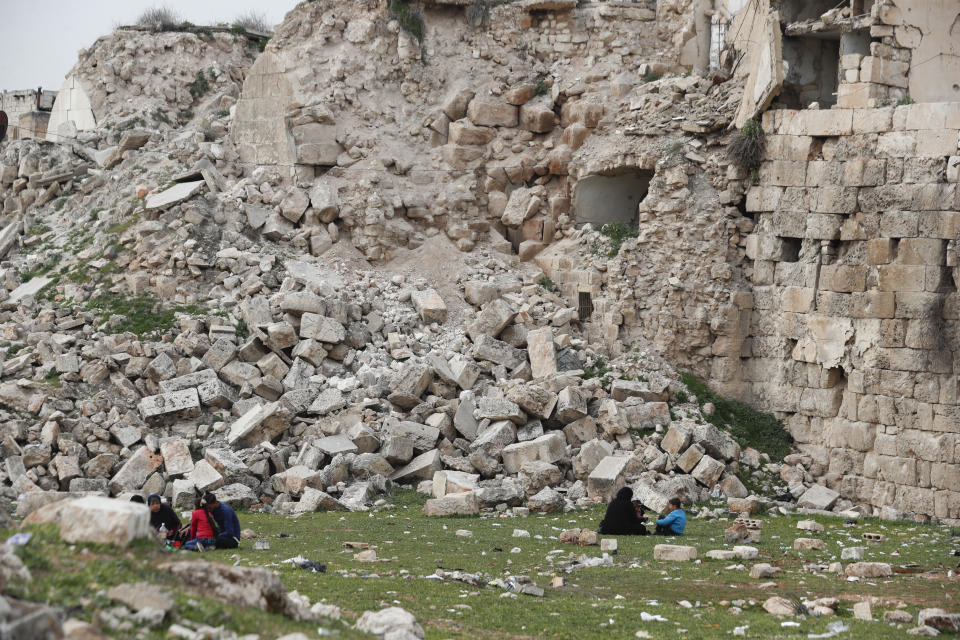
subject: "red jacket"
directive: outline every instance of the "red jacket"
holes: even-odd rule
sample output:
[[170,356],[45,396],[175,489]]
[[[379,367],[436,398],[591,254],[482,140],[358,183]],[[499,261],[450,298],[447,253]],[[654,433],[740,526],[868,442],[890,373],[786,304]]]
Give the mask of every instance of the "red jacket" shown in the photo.
[[190,535],[190,539],[215,539],[215,535],[208,519],[213,518],[202,508],[193,511],[191,516]]

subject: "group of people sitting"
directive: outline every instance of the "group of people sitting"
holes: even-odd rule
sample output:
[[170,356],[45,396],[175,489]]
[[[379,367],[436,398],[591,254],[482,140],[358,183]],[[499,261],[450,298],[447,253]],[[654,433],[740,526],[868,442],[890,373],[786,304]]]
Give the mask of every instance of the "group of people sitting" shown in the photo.
[[[153,528],[159,532],[165,532],[165,542],[172,547],[201,552],[209,548],[229,549],[238,548],[240,536],[240,527],[238,518],[235,512],[229,505],[219,502],[214,493],[208,492],[202,498],[196,497],[189,526],[184,526],[179,517],[170,504],[164,503],[159,495],[153,494],[147,498],[146,503],[150,510],[150,521]],[[130,501],[144,503],[143,497],[135,494]]]
[[[628,487],[621,488],[608,506],[604,518],[601,522],[598,532],[602,534],[613,535],[648,535],[652,532],[647,528],[648,518],[645,514],[646,508],[641,502],[633,500],[633,491]],[[668,503],[668,513],[655,521],[654,535],[674,536],[683,534],[686,523],[686,515],[681,506],[681,501],[677,498],[671,498]]]

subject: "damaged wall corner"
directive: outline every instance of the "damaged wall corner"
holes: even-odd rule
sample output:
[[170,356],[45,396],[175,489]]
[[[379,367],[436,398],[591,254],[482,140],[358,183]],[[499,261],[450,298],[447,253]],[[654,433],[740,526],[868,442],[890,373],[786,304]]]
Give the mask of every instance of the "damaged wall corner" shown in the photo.
[[733,126],[739,128],[767,108],[780,91],[785,77],[782,58],[782,36],[778,12],[770,10],[769,0],[760,0],[745,9],[737,15],[728,33],[728,43],[743,54],[736,67],[736,74],[741,77],[746,76],[744,95],[733,121]]

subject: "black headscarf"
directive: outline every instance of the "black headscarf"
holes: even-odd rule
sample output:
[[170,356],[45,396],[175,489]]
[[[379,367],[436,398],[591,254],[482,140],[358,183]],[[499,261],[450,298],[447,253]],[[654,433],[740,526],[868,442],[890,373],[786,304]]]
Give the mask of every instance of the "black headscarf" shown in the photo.
[[179,518],[172,508],[161,500],[160,495],[154,494],[148,497],[148,505],[155,501],[160,503],[160,509],[156,512],[151,510],[150,515],[150,521],[151,525],[154,529],[159,530],[161,525],[165,525],[170,535],[177,531],[181,528],[182,524]]
[[631,501],[634,492],[628,487],[622,487],[607,507],[605,517],[600,524],[599,533],[613,535],[645,535],[649,533],[641,520],[637,517],[636,510]]

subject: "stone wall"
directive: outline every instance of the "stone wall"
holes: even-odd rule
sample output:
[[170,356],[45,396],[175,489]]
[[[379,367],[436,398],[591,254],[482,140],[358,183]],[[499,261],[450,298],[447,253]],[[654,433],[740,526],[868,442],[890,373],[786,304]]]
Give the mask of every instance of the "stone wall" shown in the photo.
[[45,92],[40,95],[40,104],[38,104],[37,90],[0,91],[0,110],[7,114],[9,127],[6,136],[7,141],[21,138],[38,137],[33,129],[34,125],[33,121],[24,124],[21,131],[21,116],[37,111],[38,107],[49,110],[57,94],[56,92]]
[[960,359],[957,239],[960,234],[960,156],[958,150],[960,103],[930,103],[865,110],[846,109],[767,112],[762,120],[769,147],[756,184],[747,192],[746,209],[756,216],[756,227],[747,244],[753,295],[740,295],[739,316],[748,317],[750,330],[737,357],[719,357],[713,364],[713,378],[733,388],[738,380],[748,396],[781,415],[803,452],[813,457],[828,484],[853,501],[944,518],[960,519],[960,413],[957,376]]

